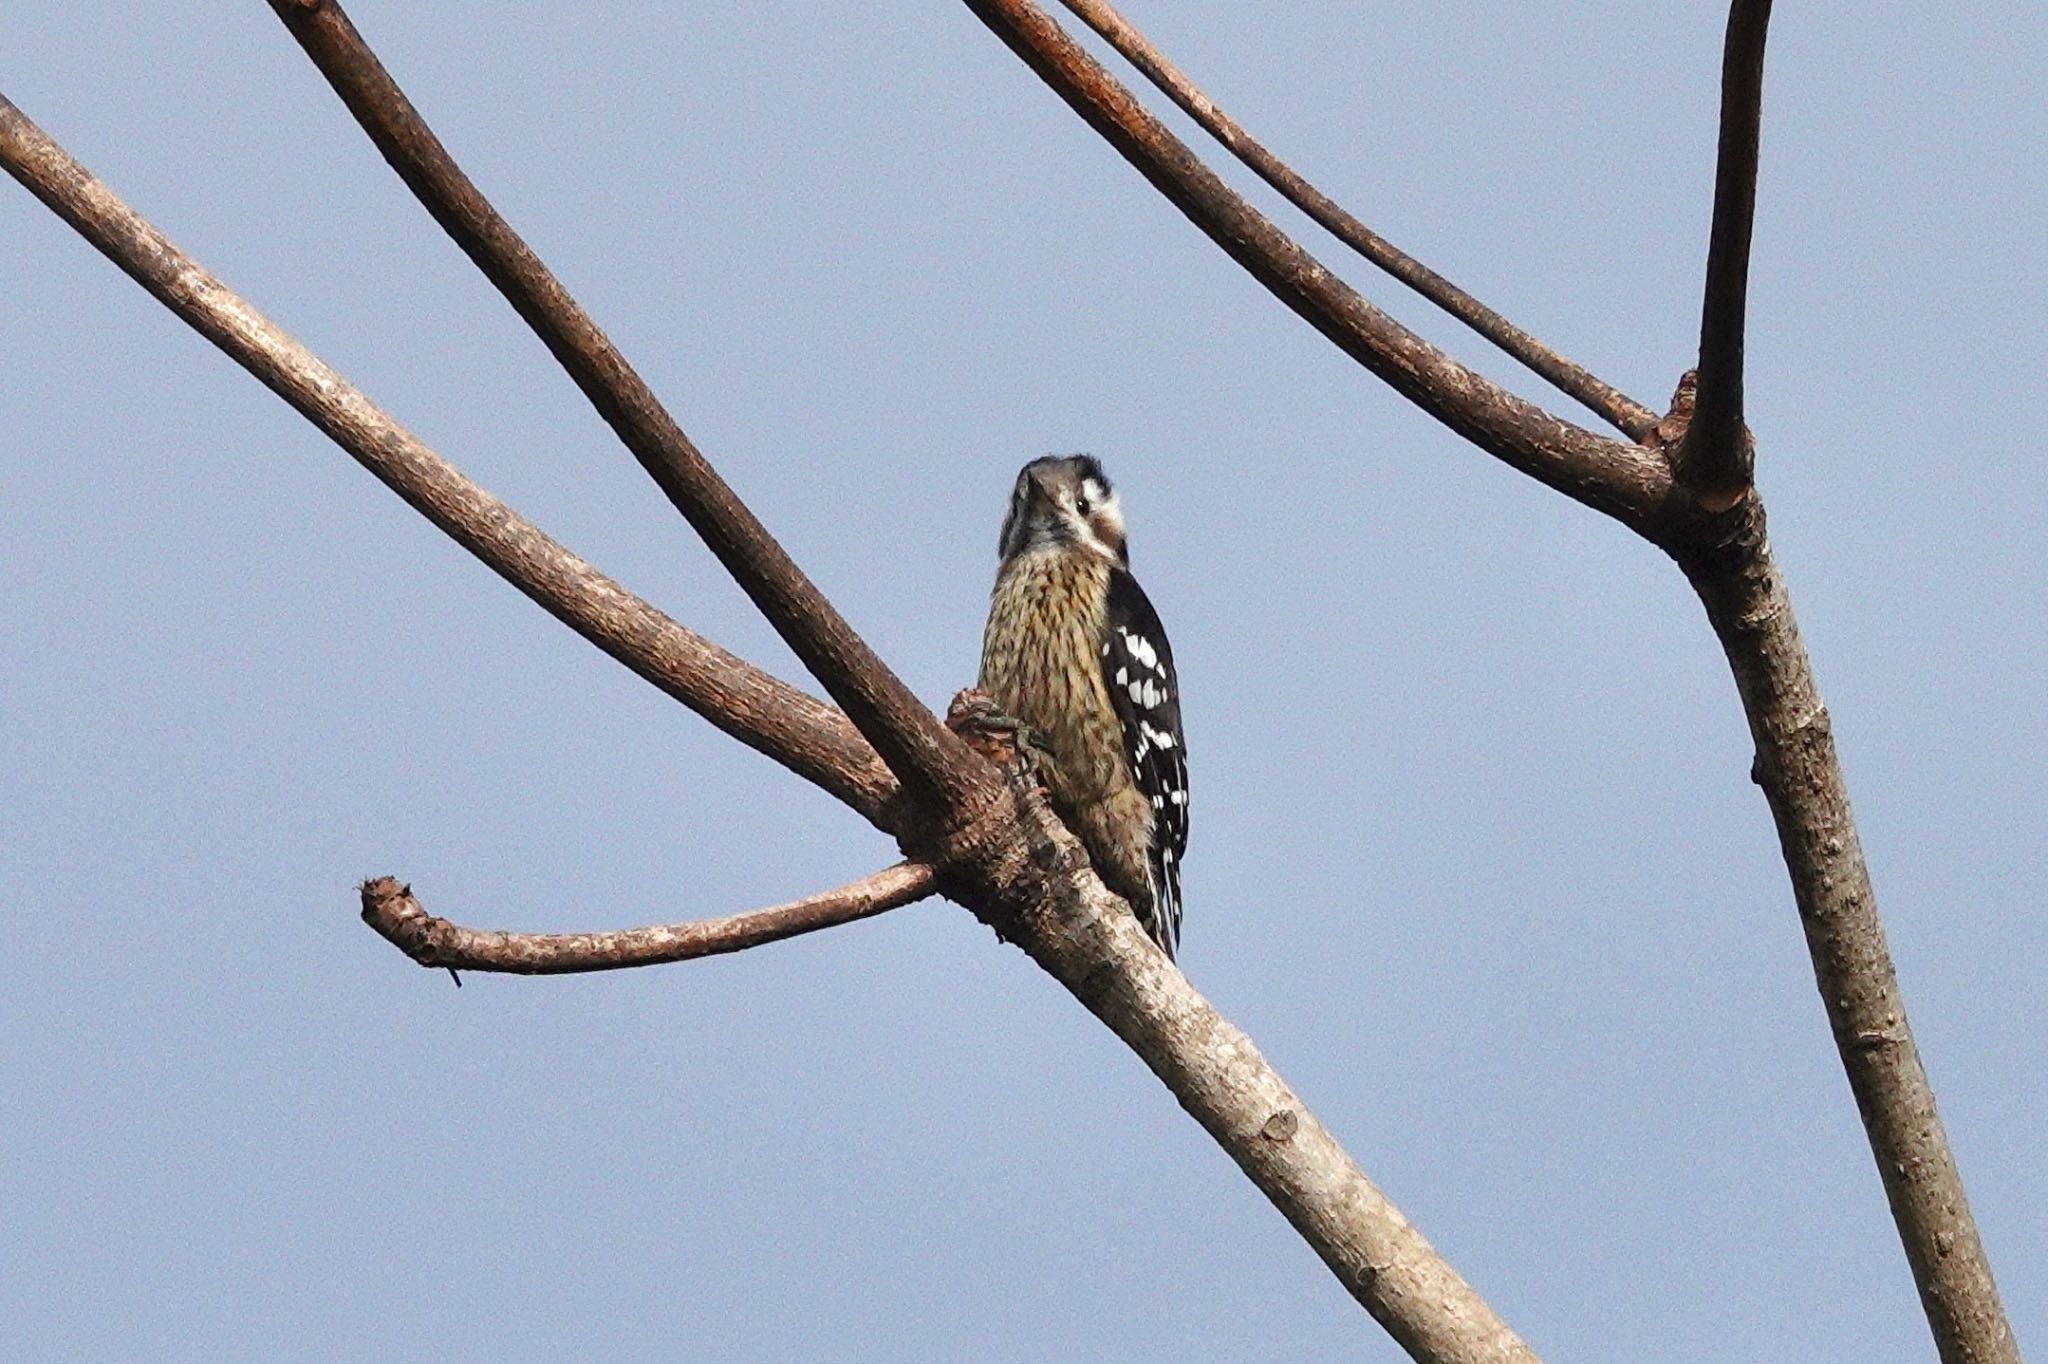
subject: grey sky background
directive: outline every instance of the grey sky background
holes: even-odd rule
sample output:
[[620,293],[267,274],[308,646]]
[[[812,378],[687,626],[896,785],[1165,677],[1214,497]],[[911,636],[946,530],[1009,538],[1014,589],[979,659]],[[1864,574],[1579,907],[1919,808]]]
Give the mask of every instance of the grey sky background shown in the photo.
[[[356,921],[353,881],[398,873],[438,912],[478,925],[571,930],[726,912],[815,890],[883,865],[893,850],[849,813],[636,682],[467,558],[10,184],[0,188],[0,765],[0,905],[0,1356],[22,1359],[1394,1360],[1399,1354],[1133,1057],[1020,955],[944,901],[732,958],[586,979],[449,981],[413,968]],[[1195,794],[1184,962],[1410,1216],[1538,1350],[1559,1361],[1929,1359],[1927,1335],[1824,1024],[1726,665],[1678,573],[1629,534],[1465,448],[1320,340],[1200,238],[959,6],[358,4],[351,12],[466,166],[632,357],[720,469],[884,656],[935,706],[972,679],[998,521],[1015,466],[1045,451],[1095,451],[1125,492],[1137,569],[1169,625],[1183,677]],[[1782,6],[1772,36],[1748,384],[1774,534],[1832,712],[1918,1035],[2021,1342],[2048,1349],[2042,603],[2047,9],[2019,2],[1942,8]],[[475,477],[681,620],[790,678],[800,670],[504,306],[408,197],[262,4],[0,7],[0,88],[156,223]],[[1722,7],[1672,3],[1344,5],[1300,3],[1130,11],[1219,101],[1378,229],[1642,400],[1661,407],[1695,348]],[[1372,296],[1526,392],[1529,384],[1323,240],[1307,240]]]

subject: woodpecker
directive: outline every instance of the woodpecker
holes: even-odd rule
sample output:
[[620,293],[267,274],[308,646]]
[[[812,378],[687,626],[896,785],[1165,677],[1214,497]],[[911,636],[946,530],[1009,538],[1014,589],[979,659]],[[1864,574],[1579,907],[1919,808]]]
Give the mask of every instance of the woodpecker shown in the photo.
[[1181,919],[1179,871],[1188,831],[1188,788],[1177,682],[1171,651],[1157,612],[1130,571],[1125,526],[1115,491],[1096,458],[1075,455],[1042,457],[1024,466],[1015,483],[1000,537],[1000,564],[984,636],[979,685],[1005,715],[1027,728],[1041,757],[1040,770],[1054,808],[1085,846],[1102,881],[1131,905],[1143,927],[1171,959],[1178,947]]

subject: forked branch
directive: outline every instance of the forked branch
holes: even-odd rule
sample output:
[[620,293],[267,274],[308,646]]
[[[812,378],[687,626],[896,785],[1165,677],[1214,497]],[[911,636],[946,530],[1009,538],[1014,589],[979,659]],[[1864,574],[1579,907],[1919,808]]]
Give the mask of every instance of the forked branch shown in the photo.
[[[366,915],[418,961],[477,969],[599,969],[729,950],[877,911],[941,887],[1009,935],[1131,1046],[1290,1220],[1364,1306],[1420,1361],[1530,1361],[1526,1348],[1377,1191],[1251,1046],[1150,944],[1028,781],[1005,785],[927,712],[852,632],[694,449],[617,352],[469,183],[329,0],[271,1],[414,191],[502,290],[853,721],[722,651],[607,580],[467,480],[157,234],[0,99],[0,157],[22,182],[171,309],[281,395],[443,530],[572,627],[727,731],[822,786],[913,846],[912,861],[838,892],[732,919],[597,935],[488,935],[433,919],[394,881],[365,886]],[[1228,188],[1028,0],[967,0],[971,8],[1164,194],[1280,299],[1412,401],[1499,459],[1644,533],[1675,554],[1701,596],[1737,678],[1825,1002],[1944,1361],[2013,1364],[2018,1359],[1901,1004],[1824,710],[1764,533],[1742,403],[1743,324],[1768,0],[1736,0],[1729,19],[1714,220],[1703,312],[1698,410],[1676,446],[1677,481],[1706,516],[1674,534],[1666,453],[1600,438],[1500,389],[1374,309]],[[1235,150],[1258,147],[1129,34],[1118,45]],[[1115,12],[1090,0],[1068,2],[1100,28]],[[906,819],[897,776],[921,813],[953,819]],[[1633,432],[1641,418],[1619,406],[1604,414]]]
[[564,974],[641,967],[734,952],[866,918],[932,896],[938,888],[931,866],[904,861],[849,884],[793,902],[721,918],[593,933],[533,934],[468,928],[428,914],[408,886],[392,877],[372,878],[361,885],[362,917],[377,932],[423,967],[523,974]]
[[0,96],[0,159],[12,175],[160,302],[299,411],[432,523],[578,633],[721,729],[811,781],[878,823],[886,823],[898,783],[845,716],[685,628],[589,565],[472,481],[376,406],[360,391],[179,249],[105,187],[6,99]]
[[[1359,1302],[1423,1364],[1534,1364],[1535,1356],[1369,1180],[1242,1034],[1216,1012],[1145,936],[1123,901],[1106,890],[1038,787],[1016,769],[964,820],[909,819],[898,838],[921,845],[894,890],[908,895],[930,866],[934,882],[1016,942],[1130,1045],[1305,1238]],[[289,401],[440,526],[552,611],[555,590],[522,577],[535,566],[514,550],[537,539],[555,557],[577,561],[526,525],[508,547],[489,523],[516,521],[509,509],[475,490],[343,381],[137,218],[4,100],[0,100],[0,161],[79,231],[181,317]],[[725,727],[847,796],[883,824],[904,812],[887,797],[895,785],[865,745],[847,774],[797,751],[785,756],[779,732],[718,714],[719,689],[744,664],[709,669],[699,650],[686,657],[678,695]],[[407,909],[402,888],[380,884],[369,888],[377,916],[409,950],[482,949],[476,961],[435,957],[437,965],[477,964],[511,949],[503,939],[482,945]],[[606,609],[633,610],[633,599],[619,592],[605,601],[562,600],[562,618],[637,668],[644,665],[601,619]],[[561,941],[519,946],[555,963],[588,957],[585,946]],[[629,950],[676,950],[679,928],[653,931]],[[837,714],[784,687],[795,720]],[[813,740],[828,738],[832,720],[819,718]],[[708,932],[710,939],[740,945],[728,929]],[[758,686],[782,686],[755,673]]]
[[1690,422],[1673,451],[1677,478],[1694,514],[1674,521],[1688,532],[1673,551],[1699,595],[1731,666],[1757,750],[1752,771],[1771,808],[1824,1008],[1939,1355],[1945,1364],[2018,1364],[2018,1351],[1909,1020],[1860,842],[1830,721],[1766,534],[1765,510],[1753,487],[1754,447],[1743,415],[1744,337],[1748,263],[1755,205],[1764,51],[1771,0],[1733,0],[1726,32],[1715,197],[1704,294],[1697,390]]
[[273,8],[408,187],[528,324],[774,627],[918,802],[931,812],[987,799],[996,779],[860,638],[709,464],[618,349],[464,174],[333,0],[270,0]]
[[1106,0],[1063,0],[1064,6],[1092,28],[1217,141],[1309,217],[1369,261],[1465,325],[1518,362],[1632,438],[1640,439],[1656,426],[1658,415],[1520,328],[1475,297],[1393,245],[1287,165],[1220,108]]
[[1706,512],[1727,511],[1747,495],[1753,478],[1753,444],[1744,419],[1744,356],[1747,285],[1759,165],[1764,53],[1772,0],[1734,0],[1725,34],[1716,178],[1702,311],[1696,412],[1676,455],[1678,478]]
[[[2016,1364],[2018,1356],[1901,1001],[1825,712],[1764,532],[1764,511],[1751,486],[1753,455],[1743,416],[1742,369],[1747,267],[1753,218],[1768,0],[1734,0],[1727,29],[1719,155],[1695,410],[1674,412],[1647,432],[1654,449],[1647,467],[1583,444],[1577,427],[1543,432],[1530,420],[1344,298],[1298,248],[1235,198],[1028,0],[965,0],[976,13],[1161,192],[1272,291],[1406,396],[1498,458],[1624,521],[1675,556],[1703,600],[1735,676],[1756,745],[1755,771],[1770,802],[1823,1000],[1938,1347],[1946,1364]],[[1171,69],[1109,30],[1120,50],[1164,74]],[[1108,16],[1095,0],[1067,0],[1076,13]],[[1185,105],[1197,97],[1190,88],[1171,93]]]
[[1354,358],[1426,412],[1509,465],[1645,533],[1656,523],[1670,485],[1669,468],[1658,453],[1594,434],[1538,408],[1454,359],[1365,300],[1216,176],[1122,85],[1030,0],[966,0],[968,7],[1175,206],[1274,295]]

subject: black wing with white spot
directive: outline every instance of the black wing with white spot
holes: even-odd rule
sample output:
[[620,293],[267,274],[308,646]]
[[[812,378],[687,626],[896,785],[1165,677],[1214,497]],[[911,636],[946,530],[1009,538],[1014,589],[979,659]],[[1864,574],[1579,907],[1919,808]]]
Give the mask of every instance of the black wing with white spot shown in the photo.
[[1179,867],[1188,834],[1188,791],[1185,745],[1174,664],[1164,629],[1146,594],[1129,571],[1119,568],[1111,574],[1107,605],[1107,633],[1101,650],[1104,678],[1121,725],[1136,781],[1153,810],[1153,835],[1150,853],[1156,901],[1147,927],[1171,958],[1177,946],[1181,922]]

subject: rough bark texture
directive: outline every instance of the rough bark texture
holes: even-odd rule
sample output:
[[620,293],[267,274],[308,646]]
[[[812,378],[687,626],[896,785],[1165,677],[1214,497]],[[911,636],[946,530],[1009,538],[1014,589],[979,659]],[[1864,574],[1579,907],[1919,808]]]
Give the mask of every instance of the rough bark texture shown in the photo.
[[1010,795],[969,826],[905,844],[909,853],[941,867],[941,888],[1026,952],[1132,1049],[1299,1232],[1351,1294],[1414,1358],[1427,1364],[1533,1364],[1537,1357],[1367,1177],[1240,1030],[1218,1013],[1150,939],[1129,910],[1094,874],[1079,840],[1058,820],[1038,784],[1012,763]]
[[468,928],[428,914],[407,885],[392,877],[372,878],[361,885],[362,918],[383,937],[424,967],[524,974],[568,974],[655,965],[732,952],[866,918],[936,894],[936,875],[928,864],[901,863],[850,884],[791,903],[720,918],[604,932],[564,934],[530,934]]
[[1752,499],[1720,540],[1680,559],[1727,654],[1756,743],[1756,776],[1772,811],[1824,1005],[1941,1358],[1948,1364],[2018,1364],[2019,1356],[1911,1031],[1862,852],[1831,730],[1785,588],[1770,552],[1762,510]]

